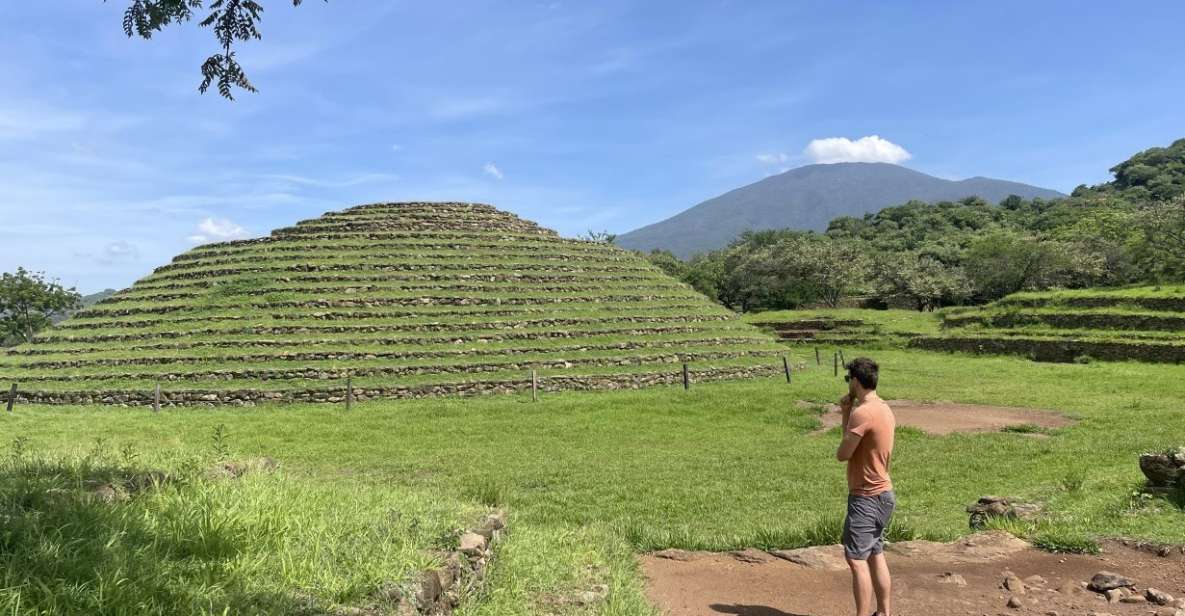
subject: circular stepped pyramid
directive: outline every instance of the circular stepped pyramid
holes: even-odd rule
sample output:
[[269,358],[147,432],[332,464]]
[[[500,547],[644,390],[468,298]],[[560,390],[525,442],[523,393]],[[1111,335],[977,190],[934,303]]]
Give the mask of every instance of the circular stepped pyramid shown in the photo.
[[773,339],[631,253],[609,245],[561,238],[553,231],[486,205],[455,203],[402,203],[359,206],[274,231],[270,237],[206,245],[191,250],[126,289],[0,356],[0,379],[19,384],[18,399],[42,403],[149,404],[159,384],[162,404],[250,404],[261,401],[342,401],[348,376],[357,399],[508,393],[529,385],[529,370],[536,370],[543,390],[628,388],[679,382],[682,362],[689,362],[695,380],[752,377],[781,371],[780,348]]

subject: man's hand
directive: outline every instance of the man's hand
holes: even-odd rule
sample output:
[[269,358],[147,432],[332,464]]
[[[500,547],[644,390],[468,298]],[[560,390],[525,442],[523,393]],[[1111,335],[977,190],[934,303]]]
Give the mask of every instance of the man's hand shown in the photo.
[[846,430],[847,425],[852,411],[854,400],[851,394],[849,393],[840,398],[838,402],[842,415],[842,419],[841,426]]

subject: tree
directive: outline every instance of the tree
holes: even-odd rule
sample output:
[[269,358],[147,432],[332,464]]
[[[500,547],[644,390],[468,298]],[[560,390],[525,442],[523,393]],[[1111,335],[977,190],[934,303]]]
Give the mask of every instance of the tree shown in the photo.
[[644,255],[649,262],[663,270],[667,275],[683,280],[688,269],[687,264],[682,261],[672,253],[666,250],[655,249],[649,253]]
[[[233,87],[252,92],[257,92],[238,62],[232,48],[235,43],[261,39],[258,27],[264,8],[258,0],[212,0],[208,6],[208,12],[199,23],[200,27],[211,27],[222,51],[209,56],[201,66],[202,80],[198,89],[203,94],[214,83],[222,97],[233,101]],[[167,26],[192,21],[195,11],[203,10],[203,0],[132,0],[123,15],[123,30],[128,37],[138,36],[147,40]],[[304,0],[292,0],[293,6],[299,6]]]
[[754,242],[734,244],[725,260],[725,274],[720,296],[721,301],[744,311],[768,309],[793,308],[820,302],[831,307],[837,307],[841,300],[865,284],[868,272],[868,261],[863,244],[857,240],[843,240],[808,232],[782,231],[775,243],[767,243],[769,236],[756,234],[750,237]]
[[595,231],[591,229],[585,234],[577,236],[580,239],[596,243],[611,244],[615,242],[617,236],[607,231]]
[[29,342],[36,332],[51,324],[53,318],[81,307],[81,295],[73,288],[66,288],[56,281],[47,281],[43,273],[31,273],[19,267],[15,273],[4,273],[0,278],[0,338],[22,342]]
[[1044,240],[1031,236],[1009,231],[1001,231],[981,237],[969,246],[964,258],[965,269],[980,300],[991,301],[1022,290],[1043,290],[1059,286],[1087,286],[1101,275],[1103,264],[1098,256],[1077,249],[1073,244],[1051,240]]
[[896,298],[908,301],[919,311],[932,310],[937,307],[960,303],[972,294],[971,284],[962,268],[948,265],[931,256],[916,252],[888,253],[879,255],[875,269],[875,280],[879,294],[884,298]]

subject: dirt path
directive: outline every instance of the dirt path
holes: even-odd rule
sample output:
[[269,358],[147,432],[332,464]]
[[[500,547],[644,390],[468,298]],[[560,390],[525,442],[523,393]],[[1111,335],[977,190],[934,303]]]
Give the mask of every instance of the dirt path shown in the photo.
[[[1175,614],[1175,608],[1146,603],[1109,603],[1102,595],[1083,589],[1083,584],[1101,570],[1113,571],[1134,580],[1140,592],[1151,586],[1177,597],[1185,597],[1185,560],[1177,547],[1166,557],[1114,543],[1107,544],[1101,556],[1057,555],[1039,551],[1003,532],[977,533],[951,545],[920,541],[899,543],[890,547],[889,557],[894,576],[895,615],[902,616],[977,616],[993,614],[1124,615]],[[668,616],[716,616],[727,614],[750,616],[851,616],[850,579],[838,545],[770,554],[754,550],[727,554],[666,551],[641,557],[649,599]],[[1014,593],[1001,587],[1006,570],[1027,581],[1024,593]],[[1021,607],[1007,607],[1012,596],[1020,601]]]
[[[1071,420],[1058,412],[1033,409],[964,404],[949,402],[922,402],[907,400],[888,400],[899,425],[916,427],[930,434],[943,435],[955,432],[978,432],[997,431],[1010,426],[1033,425],[1043,428],[1059,428],[1072,424]],[[840,425],[841,418],[838,407],[832,406],[821,418],[823,431]]]

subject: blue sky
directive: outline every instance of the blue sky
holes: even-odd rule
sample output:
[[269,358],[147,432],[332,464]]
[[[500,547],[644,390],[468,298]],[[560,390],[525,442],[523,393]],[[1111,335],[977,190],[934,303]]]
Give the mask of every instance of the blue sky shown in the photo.
[[201,61],[215,49],[211,33],[192,24],[160,33],[151,41],[126,39],[119,25],[126,0],[0,2],[0,270],[41,269],[86,292],[123,287],[200,241],[258,234],[334,209],[372,201],[418,199],[486,201],[572,236],[590,229],[623,232],[667,217],[705,199],[787,168],[822,160],[872,156],[946,178],[992,176],[1068,191],[1078,184],[1106,181],[1108,167],[1140,150],[1185,137],[1185,55],[1179,40],[1185,2],[808,2],[741,0],[466,1],[308,0],[296,9],[286,0],[265,0],[264,40],[241,46],[239,56],[261,93],[241,95],[235,104],[196,92]]

